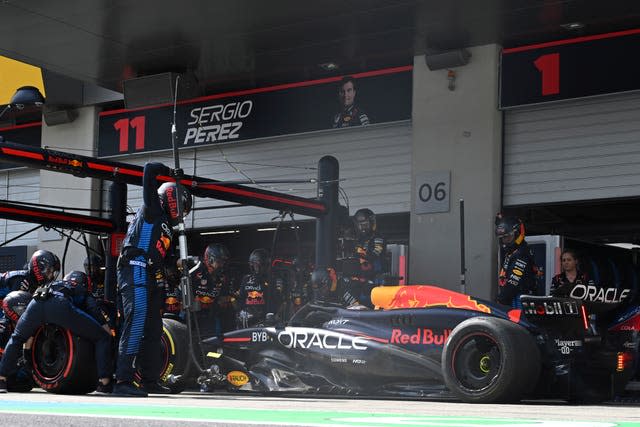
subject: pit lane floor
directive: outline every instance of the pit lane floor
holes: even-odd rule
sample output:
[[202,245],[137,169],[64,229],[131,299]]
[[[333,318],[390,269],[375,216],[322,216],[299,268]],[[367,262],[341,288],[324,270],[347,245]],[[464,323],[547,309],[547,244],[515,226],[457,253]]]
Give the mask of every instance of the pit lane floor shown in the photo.
[[79,396],[54,395],[37,389],[29,393],[12,393],[0,395],[0,425],[23,426],[45,425],[49,427],[66,426],[89,426],[94,427],[127,425],[131,427],[176,425],[207,426],[267,425],[272,426],[394,426],[465,427],[497,426],[506,427],[577,427],[640,426],[640,404],[574,406],[559,402],[534,402],[516,405],[475,405],[440,401],[408,400],[337,399],[310,397],[269,397],[221,393],[211,394],[188,392],[177,395],[129,398],[93,395]]

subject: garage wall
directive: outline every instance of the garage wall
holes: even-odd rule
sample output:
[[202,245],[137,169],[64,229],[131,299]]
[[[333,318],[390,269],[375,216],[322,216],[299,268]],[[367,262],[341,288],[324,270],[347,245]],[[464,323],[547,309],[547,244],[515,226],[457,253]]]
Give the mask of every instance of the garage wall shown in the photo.
[[640,93],[635,93],[588,99],[506,111],[505,119],[504,186],[503,202],[505,206],[636,196],[640,194]]
[[[40,171],[32,169],[14,169],[0,172],[0,199],[4,199],[12,202],[18,202],[39,203],[40,185]],[[13,238],[37,226],[37,224],[16,221],[10,220],[0,219],[0,242],[4,242]],[[38,233],[34,231],[10,243],[9,246],[18,246],[23,245],[32,246],[36,246],[38,242]]]
[[[465,200],[466,289],[469,294],[490,300],[497,290],[497,246],[494,234],[493,220],[499,207],[502,121],[497,106],[497,95],[499,46],[488,45],[471,48],[472,56],[468,65],[455,69],[457,77],[455,90],[449,90],[447,69],[431,71],[426,67],[424,56],[414,57],[413,112],[413,148],[412,167],[414,176],[435,171],[450,171],[450,208],[448,212],[411,214],[411,224],[409,278],[412,283],[433,283],[455,290],[460,290],[460,219],[459,198]],[[417,198],[417,192],[413,192],[413,199]]]
[[[385,213],[408,212],[410,208],[411,123],[407,121],[349,129],[332,130],[292,136],[264,139],[242,143],[220,145],[215,147],[181,151],[181,165],[186,173],[224,181],[246,181],[248,177],[256,181],[265,180],[311,180],[317,177],[317,163],[322,156],[333,155],[339,160],[340,168],[341,186],[349,199],[350,213],[362,207],[367,207],[379,214]],[[270,222],[277,212],[267,209],[245,206],[231,208],[203,210],[192,212],[187,225],[193,228],[210,228]],[[285,183],[281,184],[263,184],[260,188],[287,193],[303,197],[316,197],[317,187],[315,183]],[[141,165],[150,160],[160,161],[170,166],[174,164],[171,153],[158,153],[150,155],[114,159]],[[140,206],[142,194],[140,188],[129,186],[128,203],[132,210]],[[194,207],[205,208],[229,205],[229,202],[197,198]]]

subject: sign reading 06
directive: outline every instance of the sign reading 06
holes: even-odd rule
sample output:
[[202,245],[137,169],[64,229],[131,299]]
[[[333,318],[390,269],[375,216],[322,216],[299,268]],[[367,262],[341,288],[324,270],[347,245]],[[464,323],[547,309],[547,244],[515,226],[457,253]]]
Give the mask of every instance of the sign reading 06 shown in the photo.
[[450,208],[449,196],[450,190],[450,171],[435,171],[422,173],[416,175],[414,199],[414,213],[418,214],[444,212],[448,212]]
[[637,59],[640,42],[640,28],[620,32],[588,36],[533,45],[503,49],[501,57],[500,80],[500,108],[506,109],[511,107],[636,90],[640,89],[640,63]]

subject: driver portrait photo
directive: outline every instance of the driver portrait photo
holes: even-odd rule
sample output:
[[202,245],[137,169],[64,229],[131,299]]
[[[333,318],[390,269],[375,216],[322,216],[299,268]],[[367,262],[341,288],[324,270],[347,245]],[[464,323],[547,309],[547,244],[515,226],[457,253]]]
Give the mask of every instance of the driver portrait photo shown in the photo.
[[334,115],[332,127],[335,128],[341,128],[355,126],[366,126],[370,124],[369,116],[357,105],[356,101],[357,89],[355,79],[350,76],[345,76],[340,82],[338,86],[338,99],[340,106],[340,111]]

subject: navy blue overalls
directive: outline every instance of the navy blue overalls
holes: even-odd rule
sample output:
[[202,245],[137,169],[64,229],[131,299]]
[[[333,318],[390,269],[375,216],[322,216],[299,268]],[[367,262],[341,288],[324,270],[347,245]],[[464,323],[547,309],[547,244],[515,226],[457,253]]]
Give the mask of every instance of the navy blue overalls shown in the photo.
[[22,346],[43,324],[54,324],[69,330],[74,334],[95,344],[97,368],[99,378],[110,378],[113,370],[111,340],[111,336],[101,325],[106,323],[93,298],[89,295],[83,286],[77,286],[73,283],[61,280],[51,283],[46,297],[38,298],[33,298],[20,318],[0,360],[0,376],[7,377],[16,370],[18,359],[22,353]]
[[118,382],[132,382],[137,364],[139,368],[144,382],[156,382],[160,374],[162,359],[161,346],[162,326],[161,309],[162,305],[161,292],[155,277],[157,271],[163,268],[163,260],[171,249],[172,230],[166,214],[161,205],[157,192],[157,175],[170,175],[170,169],[161,163],[147,163],[144,168],[143,179],[143,204],[137,212],[129,227],[123,243],[123,249],[118,261],[117,274],[118,287],[122,304],[122,319],[116,375]]

